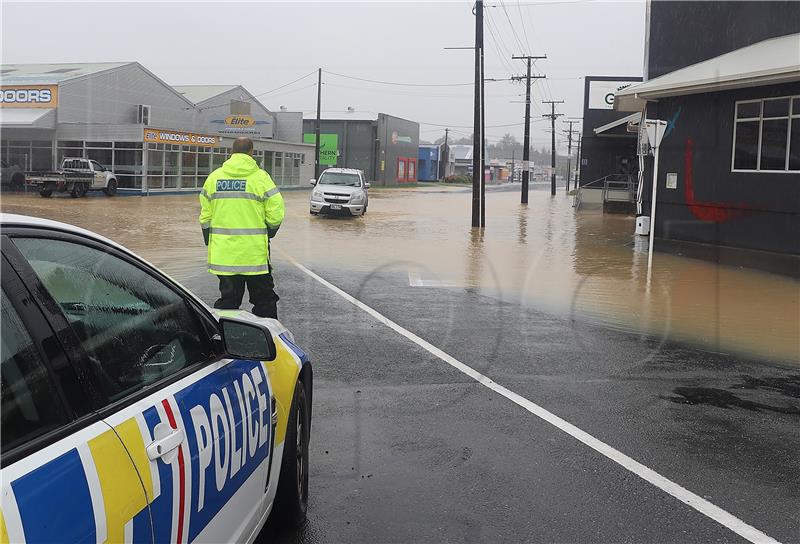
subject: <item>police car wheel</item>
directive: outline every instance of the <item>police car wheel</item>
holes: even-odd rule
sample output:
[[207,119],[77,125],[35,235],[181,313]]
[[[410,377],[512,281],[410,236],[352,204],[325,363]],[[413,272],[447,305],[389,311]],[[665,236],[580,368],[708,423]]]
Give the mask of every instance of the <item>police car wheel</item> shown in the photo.
[[116,180],[113,179],[109,181],[107,186],[104,190],[105,194],[110,197],[115,195],[117,191],[117,184]]
[[276,522],[281,525],[294,528],[300,527],[306,521],[308,490],[308,469],[309,453],[308,449],[309,431],[309,418],[307,398],[303,384],[299,379],[296,385],[292,405],[287,424],[287,429],[276,498]]
[[40,190],[40,196],[44,198],[48,198],[51,197],[52,193],[52,190],[46,189],[42,189],[44,190]]

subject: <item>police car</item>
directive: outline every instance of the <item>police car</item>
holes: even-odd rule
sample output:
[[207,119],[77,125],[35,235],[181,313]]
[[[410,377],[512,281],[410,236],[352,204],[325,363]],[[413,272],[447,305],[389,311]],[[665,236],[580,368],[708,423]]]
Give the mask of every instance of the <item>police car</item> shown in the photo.
[[0,443],[2,499],[0,515],[0,542],[216,542],[253,541],[272,510],[276,522],[298,526],[306,516],[308,483],[308,444],[311,418],[312,370],[307,357],[279,321],[257,318],[246,312],[214,312],[188,291],[118,244],[82,229],[46,220],[0,213],[2,261],[2,373]]

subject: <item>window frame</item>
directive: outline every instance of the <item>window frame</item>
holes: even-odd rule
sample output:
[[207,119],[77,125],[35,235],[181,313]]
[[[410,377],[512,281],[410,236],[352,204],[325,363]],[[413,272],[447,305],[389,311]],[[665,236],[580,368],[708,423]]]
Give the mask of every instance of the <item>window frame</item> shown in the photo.
[[[800,95],[786,95],[753,99],[737,100],[734,105],[733,120],[732,146],[730,166],[732,173],[788,174],[800,174],[800,169],[794,170],[789,169],[791,153],[792,129],[792,119],[800,119],[800,111],[794,111],[795,100],[800,100]],[[765,120],[785,120],[787,124],[787,136],[784,166],[783,170],[767,170],[761,168],[761,156],[763,137],[763,126]],[[753,122],[758,121],[758,138],[756,160],[756,169],[735,169],[737,127],[740,122]],[[789,99],[789,110],[787,116],[769,117],[764,118],[764,101]],[[757,102],[760,106],[758,117],[738,118],[739,104],[752,104]]]
[[51,296],[28,262],[14,245],[14,251],[18,253],[26,270],[17,272],[41,307],[46,308],[45,315],[52,328],[66,329],[74,346],[74,351],[78,366],[82,367],[90,383],[94,397],[93,406],[95,418],[85,420],[78,429],[91,424],[97,419],[103,419],[131,405],[219,360],[227,358],[223,351],[219,333],[218,322],[199,299],[159,271],[133,255],[112,245],[88,236],[57,229],[27,226],[6,228],[4,232],[12,241],[16,238],[38,238],[79,244],[108,254],[119,259],[143,273],[151,276],[186,301],[197,316],[200,326],[205,330],[214,349],[213,353],[208,359],[191,364],[172,374],[164,377],[132,393],[112,402],[95,382],[88,365],[88,356],[76,334],[69,325],[66,317],[58,304]]

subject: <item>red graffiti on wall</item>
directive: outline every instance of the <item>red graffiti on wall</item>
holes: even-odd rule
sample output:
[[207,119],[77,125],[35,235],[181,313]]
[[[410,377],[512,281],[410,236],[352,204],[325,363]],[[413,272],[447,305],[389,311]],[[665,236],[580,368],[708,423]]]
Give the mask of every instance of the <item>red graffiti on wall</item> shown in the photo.
[[704,202],[700,201],[695,197],[693,173],[693,140],[687,137],[684,156],[685,178],[685,185],[684,190],[686,203],[693,216],[698,220],[719,223],[741,217],[745,214],[743,209],[737,209],[744,206],[728,203],[710,202]]

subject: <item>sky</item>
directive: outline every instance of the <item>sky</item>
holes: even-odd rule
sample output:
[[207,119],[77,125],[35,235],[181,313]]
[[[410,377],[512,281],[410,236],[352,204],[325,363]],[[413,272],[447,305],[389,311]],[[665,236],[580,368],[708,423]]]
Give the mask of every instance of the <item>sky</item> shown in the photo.
[[[453,50],[446,47],[473,47],[475,26],[471,2],[251,2],[243,3],[221,2],[11,2],[4,0],[0,4],[1,25],[0,60],[3,64],[32,63],[137,61],[169,84],[241,84],[270,108],[277,111],[281,105],[313,118],[316,108],[316,69],[323,68],[322,109],[330,116],[353,108],[359,112],[389,113],[421,123],[421,139],[431,141],[443,135],[445,125],[457,139],[472,133],[474,59],[472,50]],[[538,149],[550,143],[549,122],[541,117],[547,107],[541,100],[565,100],[555,111],[565,114],[557,123],[560,148],[566,140],[564,118],[582,116],[584,75],[641,76],[644,64],[645,0],[609,2],[594,0],[485,0],[485,77],[501,79],[525,73],[525,61],[510,59],[513,54],[547,55],[532,71],[548,76],[533,85],[531,144]],[[486,82],[486,133],[491,143],[509,132],[522,141],[524,114],[524,84],[506,81]],[[369,83],[352,77],[390,83]]]

